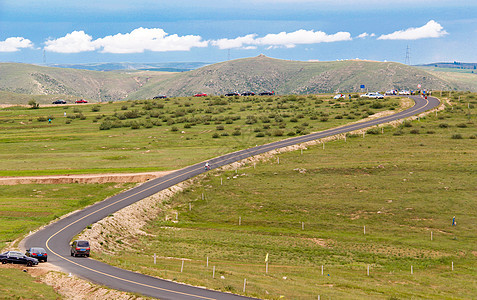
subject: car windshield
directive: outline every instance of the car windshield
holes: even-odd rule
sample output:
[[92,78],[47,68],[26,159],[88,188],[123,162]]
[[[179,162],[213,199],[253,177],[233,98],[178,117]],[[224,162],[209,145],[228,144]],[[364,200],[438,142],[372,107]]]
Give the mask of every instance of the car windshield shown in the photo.
[[45,251],[44,249],[40,248],[31,248],[30,251],[31,252],[44,253]]
[[77,246],[80,247],[89,247],[89,242],[87,241],[78,241]]

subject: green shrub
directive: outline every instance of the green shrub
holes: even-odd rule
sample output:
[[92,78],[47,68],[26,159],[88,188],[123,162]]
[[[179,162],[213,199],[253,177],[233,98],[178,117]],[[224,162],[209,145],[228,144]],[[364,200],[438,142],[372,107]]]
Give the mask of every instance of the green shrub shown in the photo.
[[172,126],[171,129],[171,131],[175,132],[179,130],[178,129],[176,126]]
[[438,125],[440,129],[441,128],[447,128],[450,126],[446,123],[442,123]]
[[457,127],[462,128],[467,128],[467,124],[463,123],[460,123],[456,125]]
[[241,131],[240,130],[236,130],[231,134],[234,136],[240,136],[241,135]]
[[371,128],[367,130],[366,133],[369,134],[379,134],[379,129],[377,128]]
[[454,134],[450,137],[453,139],[462,139],[463,138],[461,134]]
[[219,138],[219,134],[218,133],[214,133],[212,136],[212,138]]
[[112,124],[111,121],[105,120],[107,121],[102,122],[100,125],[99,129],[102,130],[108,130],[112,128]]
[[409,132],[412,134],[419,134],[419,130],[417,129],[413,129]]

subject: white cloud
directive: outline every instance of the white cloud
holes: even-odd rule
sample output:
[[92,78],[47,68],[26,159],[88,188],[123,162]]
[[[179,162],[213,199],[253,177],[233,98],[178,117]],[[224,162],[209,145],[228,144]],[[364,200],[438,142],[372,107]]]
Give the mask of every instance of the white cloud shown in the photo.
[[222,50],[227,49],[241,48],[244,49],[244,48],[249,49],[254,49],[257,47],[249,46],[243,46],[246,44],[250,45],[254,43],[256,35],[257,34],[250,34],[245,36],[234,38],[236,39],[227,39],[227,38],[216,40],[211,42],[212,45],[217,47]]
[[147,50],[156,52],[179,51],[188,51],[193,47],[208,47],[208,41],[202,41],[201,37],[196,35],[178,36],[177,34],[169,35],[162,29],[158,28],[137,28],[130,33],[124,34],[119,33],[113,36],[107,36],[103,38],[95,40],[94,43],[103,49],[102,52],[107,53],[141,53]]
[[405,30],[396,31],[390,34],[382,35],[377,39],[381,40],[414,40],[428,38],[436,38],[441,37],[448,34],[441,25],[433,20],[428,22],[428,23],[421,27],[415,28],[409,28]]
[[75,53],[99,50],[104,53],[114,53],[118,54],[141,53],[147,50],[156,52],[177,51],[187,51],[194,47],[208,47],[208,41],[202,41],[202,37],[193,35],[179,36],[177,34],[169,35],[163,30],[159,28],[141,28],[136,29],[129,33],[124,34],[120,33],[93,40],[91,36],[82,31],[75,31],[63,37],[54,40],[50,40],[46,42],[45,50],[53,52],[64,53]]
[[88,35],[83,31],[74,31],[65,36],[54,40],[49,40],[45,42],[46,47],[44,49],[47,51],[61,53],[77,53],[96,50],[97,48],[92,41],[92,36]]
[[299,44],[313,44],[325,42],[329,42],[346,41],[351,40],[351,36],[349,32],[339,32],[335,34],[329,35],[321,31],[314,32],[313,30],[308,31],[306,30],[300,30],[293,32],[289,33],[283,32],[276,34],[268,34],[264,37],[256,39],[256,44],[260,45],[283,46],[287,48],[292,48]]
[[366,39],[364,38],[371,37],[375,37],[375,34],[373,33],[369,34],[366,32],[363,33],[357,36],[357,38]]
[[9,38],[8,38],[4,41],[0,41],[0,52],[16,52],[23,48],[31,48],[33,47],[33,43],[28,39],[26,39],[22,37],[11,37]]
[[339,32],[335,34],[329,35],[321,31],[305,30],[302,29],[291,33],[283,32],[276,34],[268,34],[263,37],[257,38],[257,34],[251,34],[233,39],[222,39],[211,41],[211,45],[219,47],[219,49],[230,49],[234,48],[249,49],[255,49],[257,45],[268,46],[267,49],[280,48],[278,47],[292,48],[300,44],[313,44],[327,42],[347,41],[352,39],[349,32]]

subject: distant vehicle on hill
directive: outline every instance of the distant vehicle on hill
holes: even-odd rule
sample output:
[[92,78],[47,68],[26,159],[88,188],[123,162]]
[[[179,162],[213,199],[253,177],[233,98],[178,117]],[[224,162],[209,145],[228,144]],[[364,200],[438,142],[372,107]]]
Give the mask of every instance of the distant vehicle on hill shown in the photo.
[[226,93],[225,96],[239,96],[241,95],[237,92],[229,92],[231,93]]
[[56,100],[51,103],[53,104],[64,104],[68,103],[64,100],[60,99],[58,100]]
[[205,93],[198,93],[193,96],[195,97],[204,97],[208,95]]
[[397,95],[398,94],[397,90],[389,90],[385,92],[385,95]]
[[401,90],[399,93],[399,95],[409,95],[412,93],[410,91],[406,90]]
[[79,104],[84,103],[88,103],[88,101],[83,99],[79,99],[81,100],[76,100],[75,103]]
[[337,99],[346,98],[346,95],[342,94],[338,94],[334,96],[333,99]]
[[251,91],[247,91],[240,94],[243,96],[254,96],[255,94],[255,93]]
[[275,95],[275,92],[273,91],[265,91],[258,94],[262,96],[266,95],[270,95],[268,96]]
[[168,97],[165,95],[158,95],[154,97],[152,98],[154,99],[165,99]]
[[385,96],[377,92],[369,92],[371,93],[366,93],[362,95],[359,96],[362,97],[377,99],[383,99],[384,97]]

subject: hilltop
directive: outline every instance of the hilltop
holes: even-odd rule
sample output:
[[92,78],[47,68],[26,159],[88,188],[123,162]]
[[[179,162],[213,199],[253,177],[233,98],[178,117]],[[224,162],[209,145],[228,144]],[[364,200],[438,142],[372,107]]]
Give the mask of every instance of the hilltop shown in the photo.
[[165,94],[169,96],[190,96],[198,92],[217,95],[233,91],[256,91],[272,90],[279,94],[310,94],[340,92],[361,92],[360,86],[365,85],[367,90],[416,89],[418,83],[424,88],[434,90],[464,90],[477,91],[476,74],[456,74],[452,72],[433,71],[422,67],[415,67],[393,62],[382,62],[355,60],[324,62],[311,62],[280,60],[261,55],[256,57],[240,59],[213,64],[185,72],[165,72],[138,70],[97,71],[40,66],[14,63],[0,63],[0,103],[27,103],[35,95],[43,95],[34,98],[40,103],[48,103],[54,98],[62,97],[66,99],[84,98],[94,101],[114,101],[126,99],[149,99],[159,94]]
[[179,96],[185,96],[200,92],[212,94],[222,94],[232,91],[242,91],[251,90],[257,92],[265,90],[273,90],[279,94],[300,94],[360,91],[359,85],[363,84],[370,90],[403,89],[415,89],[418,83],[428,89],[451,90],[460,88],[457,84],[438,77],[424,70],[414,67],[392,62],[380,62],[355,60],[328,62],[305,62],[274,59],[262,55],[257,57],[234,60],[210,65],[192,71],[177,74],[163,81],[147,85],[132,96],[138,98],[148,98],[159,92],[170,95]]

